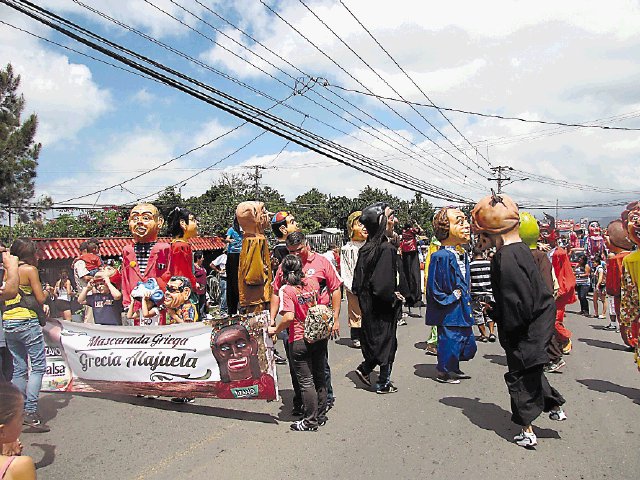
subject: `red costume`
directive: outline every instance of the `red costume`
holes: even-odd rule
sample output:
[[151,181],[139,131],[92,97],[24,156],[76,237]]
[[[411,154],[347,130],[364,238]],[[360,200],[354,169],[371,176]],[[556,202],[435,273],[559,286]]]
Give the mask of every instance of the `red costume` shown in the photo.
[[575,275],[571,267],[569,256],[563,248],[556,246],[557,238],[557,233],[555,227],[555,219],[545,213],[545,218],[546,222],[540,224],[541,239],[554,248],[549,255],[559,286],[558,295],[556,299],[556,319],[555,326],[558,339],[560,343],[567,346],[567,352],[570,348],[568,346],[572,333],[564,325],[565,310],[566,306],[576,301],[576,297],[575,293],[576,283]]
[[191,288],[195,291],[197,283],[193,271],[193,254],[191,245],[187,242],[181,239],[174,239],[170,245],[170,251],[168,267],[162,278],[165,283],[169,281],[172,276],[182,276],[188,279],[191,283]]
[[148,261],[144,275],[141,275],[133,245],[128,245],[124,247],[122,255],[123,263],[121,274],[123,301],[123,305],[127,308],[131,301],[130,293],[140,280],[143,282],[154,277],[157,281],[160,289],[164,290],[166,286],[166,281],[162,278],[167,270],[170,252],[170,245],[164,242],[157,242],[152,248],[150,252]]

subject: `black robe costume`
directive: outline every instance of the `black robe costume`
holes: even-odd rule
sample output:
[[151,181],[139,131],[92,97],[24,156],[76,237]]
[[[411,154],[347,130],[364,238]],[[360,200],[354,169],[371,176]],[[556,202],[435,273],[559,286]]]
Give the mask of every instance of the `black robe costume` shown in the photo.
[[397,290],[396,273],[398,269],[398,257],[395,246],[386,241],[376,248],[367,249],[366,245],[362,247],[355,267],[352,292],[357,295],[362,314],[361,343],[362,351],[366,364],[388,365],[394,362],[397,346],[397,340],[396,336],[397,324],[402,312],[402,302],[394,295]]
[[[553,293],[554,289],[553,274],[553,266],[546,253],[539,250],[531,250],[535,262],[541,274],[543,280],[549,291]],[[562,359],[563,353],[561,343],[557,337],[554,324],[550,342],[547,347],[547,352],[552,363],[557,363]]]
[[565,403],[559,392],[549,385],[543,371],[544,365],[549,362],[547,347],[554,332],[555,316],[555,301],[544,282],[530,250],[523,242],[502,246],[493,257],[491,279],[495,301],[491,315],[498,325],[500,342],[506,354],[508,371],[504,376],[511,397],[512,421],[517,424],[525,426],[530,425],[539,415]]
[[424,305],[422,298],[420,263],[417,249],[416,251],[404,252],[403,251],[400,271],[402,272],[406,282],[406,295],[401,289],[401,293],[405,296],[406,305],[409,307],[419,307]]

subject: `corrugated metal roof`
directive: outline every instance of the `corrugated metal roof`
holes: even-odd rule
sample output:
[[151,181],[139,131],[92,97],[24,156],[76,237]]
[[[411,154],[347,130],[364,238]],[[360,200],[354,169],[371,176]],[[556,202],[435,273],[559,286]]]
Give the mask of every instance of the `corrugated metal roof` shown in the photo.
[[[36,244],[38,260],[56,260],[76,258],[80,254],[79,245],[89,238],[36,238],[32,239]],[[104,257],[113,257],[120,256],[124,247],[128,244],[134,243],[132,237],[111,237],[109,238],[97,238],[102,242],[100,246],[100,255]],[[189,240],[189,242],[194,250],[216,250],[224,248],[225,244],[224,240],[219,237],[198,237]],[[158,240],[169,242],[172,239],[162,238]]]

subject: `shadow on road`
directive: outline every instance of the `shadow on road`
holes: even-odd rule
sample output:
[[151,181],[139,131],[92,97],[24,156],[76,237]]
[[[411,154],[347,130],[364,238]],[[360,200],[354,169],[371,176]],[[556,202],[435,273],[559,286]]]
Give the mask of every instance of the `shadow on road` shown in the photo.
[[507,366],[506,356],[504,355],[486,354],[482,356],[488,360],[492,363],[503,366]]
[[[513,443],[514,425],[510,420],[511,414],[497,405],[490,403],[481,402],[479,398],[451,397],[445,397],[440,400],[441,404],[461,409],[463,414],[475,425],[482,429],[495,432],[499,437]],[[539,438],[555,438],[559,440],[560,436],[557,431],[550,429],[536,427],[535,432]]]
[[418,349],[425,350],[427,346],[427,342],[426,341],[422,341],[420,342],[416,342],[414,345],[414,347]]
[[604,340],[585,338],[580,338],[577,340],[590,346],[606,349],[613,350],[625,351],[628,349],[624,345],[617,343]]
[[431,379],[435,380],[437,373],[435,364],[417,364],[413,366],[415,370],[413,374],[419,377]]
[[334,342],[337,344],[343,346],[351,347],[353,341],[349,338],[340,338]]
[[606,380],[594,379],[578,379],[577,382],[585,385],[588,389],[602,393],[614,392],[627,397],[632,400],[637,404],[640,404],[640,389],[622,386]]
[[39,461],[35,463],[36,469],[40,469],[46,467],[54,463],[55,457],[55,452],[56,446],[54,445],[36,443],[32,443],[31,446],[39,448],[43,451],[43,457]]
[[38,409],[45,424],[46,423],[55,418],[60,409],[67,407],[72,397],[72,395],[68,393],[51,393],[53,394],[42,395],[39,401]]
[[298,420],[302,417],[290,415],[293,409],[293,401],[294,393],[292,389],[287,389],[285,390],[279,390],[282,402],[278,415],[278,419],[285,422]]
[[[344,376],[353,382],[355,388],[362,390],[371,391],[371,387],[364,385],[354,371],[350,371]],[[376,385],[375,384],[377,380],[376,374],[374,371],[370,374],[370,378],[372,385]]]
[[145,398],[140,398],[130,395],[103,394],[99,395],[92,394],[74,393],[74,395],[101,398],[121,403],[124,403],[167,411],[176,411],[193,414],[246,421],[260,423],[265,423],[278,424],[277,418],[271,414],[231,409],[227,408],[201,405],[196,404],[177,404],[170,402],[168,398],[151,399]]

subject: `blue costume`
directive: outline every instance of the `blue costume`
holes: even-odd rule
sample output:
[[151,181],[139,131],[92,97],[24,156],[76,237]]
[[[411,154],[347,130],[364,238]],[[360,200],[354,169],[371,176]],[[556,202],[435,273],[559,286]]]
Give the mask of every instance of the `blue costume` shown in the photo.
[[[432,254],[428,270],[426,325],[437,325],[438,335],[438,360],[437,369],[441,374],[460,373],[459,362],[469,360],[475,356],[477,348],[472,328],[473,324],[470,290],[469,260],[466,254],[460,261],[465,271],[463,275],[458,259],[458,255],[453,248],[442,247]],[[458,299],[454,294],[454,290],[460,290],[462,296]]]

